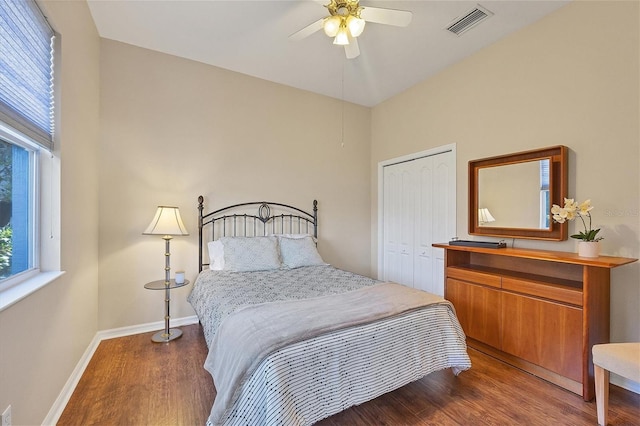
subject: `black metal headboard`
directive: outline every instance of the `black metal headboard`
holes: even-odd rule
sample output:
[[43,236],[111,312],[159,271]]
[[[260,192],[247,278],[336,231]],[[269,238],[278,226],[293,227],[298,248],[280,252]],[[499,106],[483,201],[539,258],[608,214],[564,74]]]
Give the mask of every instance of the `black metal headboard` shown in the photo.
[[[264,201],[243,203],[224,207],[209,213],[203,214],[204,206],[204,196],[198,196],[198,202],[199,218],[198,222],[199,232],[199,272],[210,263],[203,263],[203,245],[222,236],[262,236],[270,234],[301,233],[307,233],[317,238],[318,221],[317,216],[317,200],[313,200],[313,213],[285,204]],[[203,229],[209,225],[210,231],[205,238]],[[257,209],[257,213],[250,212],[252,208]]]

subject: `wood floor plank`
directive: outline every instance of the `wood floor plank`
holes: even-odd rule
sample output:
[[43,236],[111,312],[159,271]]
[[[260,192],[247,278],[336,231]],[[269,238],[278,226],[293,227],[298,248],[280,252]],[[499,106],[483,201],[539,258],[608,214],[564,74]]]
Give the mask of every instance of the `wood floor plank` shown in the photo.
[[[116,425],[135,426],[204,425],[216,395],[211,376],[202,368],[208,351],[198,324],[182,327],[184,337],[166,344],[151,343],[151,333],[106,340],[101,342],[59,420],[58,425]],[[316,426],[372,426],[486,425],[597,425],[595,402],[585,402],[579,396],[481,353],[470,349],[473,368],[455,377],[450,370],[439,371],[397,390],[318,422]],[[611,386],[609,426],[640,426],[640,396],[616,386]]]
[[101,342],[59,420],[58,425],[204,425],[216,395],[211,376],[202,368],[208,351],[199,325],[182,327],[184,335],[179,339],[168,343],[153,343],[150,339],[154,332],[106,340]]

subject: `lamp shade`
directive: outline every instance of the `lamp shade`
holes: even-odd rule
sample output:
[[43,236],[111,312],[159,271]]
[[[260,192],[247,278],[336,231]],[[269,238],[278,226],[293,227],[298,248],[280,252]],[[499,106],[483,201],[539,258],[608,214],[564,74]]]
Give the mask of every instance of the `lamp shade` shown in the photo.
[[341,23],[341,17],[336,15],[325,18],[323,25],[323,28],[326,35],[330,37],[335,37],[339,30]]
[[478,209],[478,221],[481,223],[487,223],[494,222],[495,218],[493,217],[488,209],[489,208],[482,208]]
[[182,221],[178,207],[166,206],[158,206],[155,216],[147,228],[143,233],[145,235],[156,235],[179,236],[184,236],[189,235]]
[[349,44],[349,40],[346,26],[341,26],[334,40],[333,44],[340,45],[347,45]]
[[365,20],[350,15],[347,19],[347,24],[350,33],[352,37],[357,37],[362,34],[366,23]]

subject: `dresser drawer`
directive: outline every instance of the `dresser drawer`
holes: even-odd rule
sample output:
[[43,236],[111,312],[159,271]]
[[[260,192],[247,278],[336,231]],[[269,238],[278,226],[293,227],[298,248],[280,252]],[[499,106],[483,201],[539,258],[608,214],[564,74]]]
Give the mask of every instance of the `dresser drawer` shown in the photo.
[[498,275],[464,268],[452,267],[447,267],[447,278],[454,278],[460,280],[472,282],[478,284],[497,288],[501,288],[501,277]]
[[524,294],[552,300],[568,304],[579,306],[583,306],[583,293],[578,289],[556,285],[549,284],[533,281],[507,277],[502,277],[502,289]]

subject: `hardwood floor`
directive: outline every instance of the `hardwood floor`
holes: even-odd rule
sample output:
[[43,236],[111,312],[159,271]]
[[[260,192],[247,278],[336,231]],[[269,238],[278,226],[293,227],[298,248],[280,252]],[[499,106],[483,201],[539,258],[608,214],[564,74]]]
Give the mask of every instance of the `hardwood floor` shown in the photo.
[[212,378],[203,368],[207,350],[200,326],[196,325],[181,327],[183,335],[180,339],[164,344],[150,342],[154,332],[101,341],[57,424],[62,425],[120,425],[124,426],[143,425],[204,425],[209,414],[215,395]]
[[[168,344],[155,344],[149,341],[153,332],[107,340],[101,342],[62,415],[57,425],[204,425],[215,396],[211,376],[202,368],[207,351],[200,325],[183,326],[183,337]],[[395,391],[321,421],[316,426],[361,426],[378,425],[399,426],[424,425],[597,425],[595,402],[583,402],[581,397],[512,367],[474,350],[469,349],[473,367],[456,377],[448,370],[437,372]],[[616,386],[611,386],[609,425],[640,425],[640,396]]]

